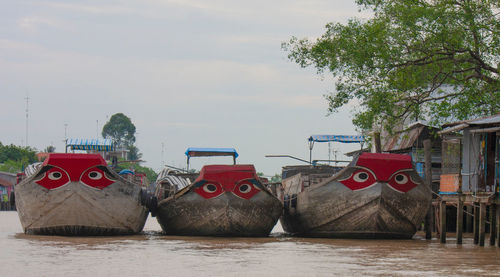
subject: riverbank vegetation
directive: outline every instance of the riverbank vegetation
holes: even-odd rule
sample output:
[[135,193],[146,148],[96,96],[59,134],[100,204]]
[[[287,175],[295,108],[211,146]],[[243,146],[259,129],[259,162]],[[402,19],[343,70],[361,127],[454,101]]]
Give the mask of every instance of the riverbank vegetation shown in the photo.
[[0,141],[0,171],[6,172],[15,173],[22,171],[26,166],[32,163],[37,161],[36,154],[36,150],[30,147],[24,147],[13,145],[3,145]]

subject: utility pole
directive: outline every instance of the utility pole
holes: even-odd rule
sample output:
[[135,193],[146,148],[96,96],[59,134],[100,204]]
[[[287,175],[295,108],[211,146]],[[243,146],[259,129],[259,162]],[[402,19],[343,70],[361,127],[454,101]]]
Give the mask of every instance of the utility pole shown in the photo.
[[67,153],[67,128],[68,124],[66,122],[64,125],[64,135],[65,149],[65,153]]
[[27,148],[28,144],[28,127],[29,111],[29,98],[28,94],[25,98],[26,102],[26,130],[25,145]]
[[331,143],[329,140],[328,145],[328,165],[330,165],[331,157]]
[[161,161],[162,167],[165,166],[164,157],[164,142],[162,142],[161,145],[162,145],[161,156]]

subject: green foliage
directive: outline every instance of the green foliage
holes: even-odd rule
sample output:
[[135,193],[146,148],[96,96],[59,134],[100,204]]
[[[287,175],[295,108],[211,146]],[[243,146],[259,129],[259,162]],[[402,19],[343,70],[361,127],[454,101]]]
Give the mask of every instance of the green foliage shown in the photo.
[[144,173],[150,183],[156,181],[157,176],[158,174],[151,168],[143,166],[141,166],[137,163],[119,163],[115,169],[118,173],[119,172],[124,169],[129,169],[135,172],[136,173]]
[[135,125],[131,122],[130,118],[122,113],[118,113],[111,116],[110,120],[103,126],[102,135],[104,138],[108,138],[112,139],[115,146],[122,147],[127,147],[133,144],[136,140],[135,135],[136,129]]
[[4,163],[0,164],[0,171],[13,173],[17,173],[22,171],[29,163],[26,159],[23,159],[19,161],[9,160],[5,161]]
[[289,53],[289,58],[302,67],[314,66],[320,75],[329,71],[336,79],[336,92],[325,96],[329,104],[328,112],[335,112],[351,100],[357,99],[361,106],[355,110],[353,122],[360,129],[371,129],[374,123],[381,124],[389,130],[395,125],[407,121],[426,119],[436,125],[451,121],[498,113],[500,109],[500,80],[499,75],[500,55],[500,1],[462,0],[457,1],[439,0],[432,1],[416,0],[357,0],[356,4],[373,11],[373,17],[367,20],[351,19],[346,25],[331,23],[326,25],[326,32],[315,41],[293,37],[289,42],[282,44],[282,48]]
[[139,149],[135,146],[134,145],[130,145],[126,148],[129,150],[128,155],[128,160],[140,160],[138,159],[142,158],[142,153],[139,153]]
[[4,171],[14,173],[22,171],[27,165],[33,163],[37,161],[36,154],[35,150],[29,147],[22,147],[13,145],[13,144],[4,146],[0,141],[0,171]]
[[54,153],[56,148],[53,146],[47,146],[44,150],[44,152],[49,153]]
[[281,182],[282,179],[280,174],[275,174],[275,175],[271,177],[270,182],[271,183],[277,183]]

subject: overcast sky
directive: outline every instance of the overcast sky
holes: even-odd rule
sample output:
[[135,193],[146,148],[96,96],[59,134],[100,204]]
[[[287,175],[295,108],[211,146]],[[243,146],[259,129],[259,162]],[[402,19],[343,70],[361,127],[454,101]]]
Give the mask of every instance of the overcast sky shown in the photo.
[[[292,36],[313,38],[321,35],[327,22],[343,22],[352,17],[366,17],[366,13],[360,13],[353,0],[285,0],[264,1],[214,0],[60,1],[0,0],[0,143],[26,145],[26,97],[29,96],[28,145],[42,150],[50,144],[63,153],[65,132],[68,138],[96,138],[111,115],[121,112],[129,116],[137,129],[137,144],[147,165],[158,171],[164,163],[176,166],[185,166],[184,153],[187,147],[235,147],[240,155],[237,162],[255,164],[257,171],[270,175],[281,172],[281,166],[296,163],[291,159],[265,158],[265,154],[286,154],[308,159],[309,153],[306,138],[312,134],[356,134],[352,122],[352,105],[327,118],[327,103],[322,96],[335,90],[330,76],[317,76],[314,69],[303,69],[287,59],[287,54],[281,48],[281,44]],[[230,158],[193,158],[192,166],[198,169],[205,163],[231,162]],[[313,153],[313,159],[328,159],[328,144],[316,144]],[[359,149],[359,145],[331,143],[331,147],[341,153]]]

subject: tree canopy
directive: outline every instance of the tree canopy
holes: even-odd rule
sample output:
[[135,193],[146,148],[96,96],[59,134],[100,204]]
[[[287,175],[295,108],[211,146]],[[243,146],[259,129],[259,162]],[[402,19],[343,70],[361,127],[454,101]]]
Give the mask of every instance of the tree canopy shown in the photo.
[[293,37],[287,42],[282,44],[282,48],[288,52],[288,57],[302,67],[314,66],[320,75],[330,71],[336,79],[336,92],[324,96],[329,103],[328,113],[335,112],[354,98],[361,104],[354,112],[353,124],[362,129],[370,129],[376,124],[381,124],[389,130],[396,124],[425,119],[436,125],[451,121],[498,113],[500,109],[500,81],[499,77],[500,53],[500,0],[356,0],[357,5],[374,13],[369,19],[350,19],[347,24],[332,23],[326,24],[326,32],[315,41]]
[[114,144],[119,147],[128,147],[134,143],[136,139],[135,136],[136,129],[135,125],[131,122],[130,118],[122,113],[117,113],[112,115],[110,119],[103,127],[102,132],[102,137],[112,139]]
[[37,161],[35,150],[29,147],[23,147],[12,145],[3,145],[0,141],[0,171],[10,172],[14,173],[22,171],[28,164],[33,163]]

